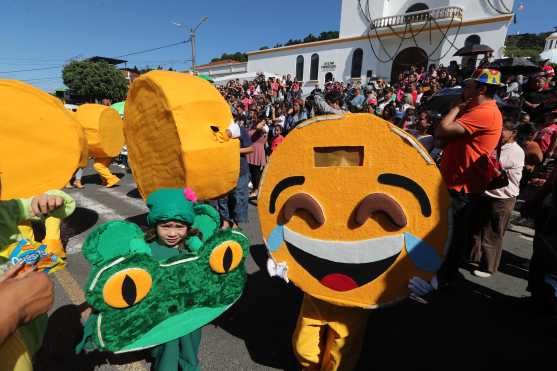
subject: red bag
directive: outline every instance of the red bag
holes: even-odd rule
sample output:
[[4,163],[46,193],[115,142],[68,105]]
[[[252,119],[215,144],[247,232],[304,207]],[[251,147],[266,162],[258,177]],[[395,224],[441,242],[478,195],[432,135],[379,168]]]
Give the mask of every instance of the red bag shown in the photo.
[[506,172],[502,167],[500,162],[501,146],[500,142],[496,149],[495,153],[488,157],[487,168],[487,175],[486,173],[487,181],[487,190],[492,190],[504,187],[508,185],[509,181],[508,176]]

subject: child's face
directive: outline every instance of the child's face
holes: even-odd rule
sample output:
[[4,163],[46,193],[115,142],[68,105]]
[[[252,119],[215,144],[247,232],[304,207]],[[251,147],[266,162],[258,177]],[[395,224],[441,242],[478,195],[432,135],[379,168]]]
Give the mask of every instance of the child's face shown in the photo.
[[426,115],[422,114],[419,117],[417,124],[418,124],[418,128],[422,130],[427,130],[431,125]]
[[177,221],[167,221],[165,222],[158,223],[156,228],[157,232],[158,239],[165,245],[170,247],[174,247],[178,245],[185,239],[188,229],[187,224]]

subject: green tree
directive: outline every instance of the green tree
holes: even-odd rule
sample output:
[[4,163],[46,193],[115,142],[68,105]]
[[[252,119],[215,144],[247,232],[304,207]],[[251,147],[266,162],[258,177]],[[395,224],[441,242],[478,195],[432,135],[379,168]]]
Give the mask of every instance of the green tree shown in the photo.
[[71,95],[80,97],[86,101],[90,102],[99,101],[103,99],[109,99],[113,101],[120,101],[126,98],[128,86],[127,81],[122,74],[116,67],[105,62],[77,61],[73,61],[63,67],[63,79],[64,83],[70,90]]
[[[324,31],[319,34],[319,36],[316,36],[311,33],[302,39],[290,39],[284,43],[278,43],[273,46],[273,48],[277,48],[285,46],[296,45],[304,43],[326,40],[339,38],[339,31]],[[223,53],[221,57],[213,58],[210,62],[214,62],[226,59],[230,59],[239,61],[244,62],[248,60],[247,54],[240,52],[234,53]],[[269,46],[263,46],[258,50],[264,50],[269,49]]]
[[550,33],[543,33],[535,34],[527,33],[525,34],[511,35],[507,36],[505,43],[505,55],[511,57],[530,57],[537,58],[544,48],[545,44],[545,40]]
[[210,61],[213,62],[229,59],[234,60],[241,62],[246,62],[248,58],[246,53],[239,52],[235,52],[237,53],[233,53],[227,54],[229,53],[224,53],[220,56],[222,57],[214,58]]

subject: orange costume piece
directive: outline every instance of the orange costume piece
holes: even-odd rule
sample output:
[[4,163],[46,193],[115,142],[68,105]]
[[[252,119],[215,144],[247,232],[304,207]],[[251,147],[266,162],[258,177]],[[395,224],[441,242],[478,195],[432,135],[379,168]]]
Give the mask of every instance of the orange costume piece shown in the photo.
[[171,187],[177,188],[186,187],[191,188],[201,200],[213,199],[223,195],[235,188],[239,173],[240,160],[239,151],[239,141],[230,139],[226,130],[233,121],[229,106],[215,87],[210,83],[195,76],[169,71],[152,71],[134,80],[130,88],[127,101],[124,126],[130,166],[142,197],[146,198],[150,193],[160,188]]
[[112,173],[108,167],[113,158],[119,154],[124,144],[123,123],[117,111],[110,107],[97,104],[84,104],[79,107],[75,114],[78,120],[84,128],[87,139],[89,153],[95,160],[93,167],[100,175],[104,185],[110,188],[119,182],[119,178]]

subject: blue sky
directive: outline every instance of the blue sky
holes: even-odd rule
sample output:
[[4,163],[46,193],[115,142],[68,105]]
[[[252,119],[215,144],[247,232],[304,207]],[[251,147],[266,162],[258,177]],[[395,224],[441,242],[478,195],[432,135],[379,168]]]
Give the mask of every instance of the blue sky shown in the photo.
[[[116,56],[179,42],[187,38],[184,28],[175,27],[173,21],[190,26],[194,25],[204,16],[209,16],[208,21],[199,28],[197,35],[197,64],[207,63],[212,58],[227,52],[255,50],[264,45],[272,46],[292,38],[302,38],[311,32],[317,34],[322,31],[338,30],[341,0],[207,0],[203,1],[181,0],[3,0],[0,15],[0,77],[27,80],[36,86],[49,91],[62,85],[60,66],[72,58],[84,58],[96,55]],[[526,5],[524,12],[519,13],[518,24],[511,26],[510,32],[541,32],[550,30],[557,25],[557,18],[548,16],[557,14],[557,0],[517,0],[515,6],[522,2]],[[130,67],[158,66],[171,67],[182,70],[190,67],[191,50],[189,43],[148,53],[128,57]],[[43,70],[14,73],[8,71],[43,68]]]

